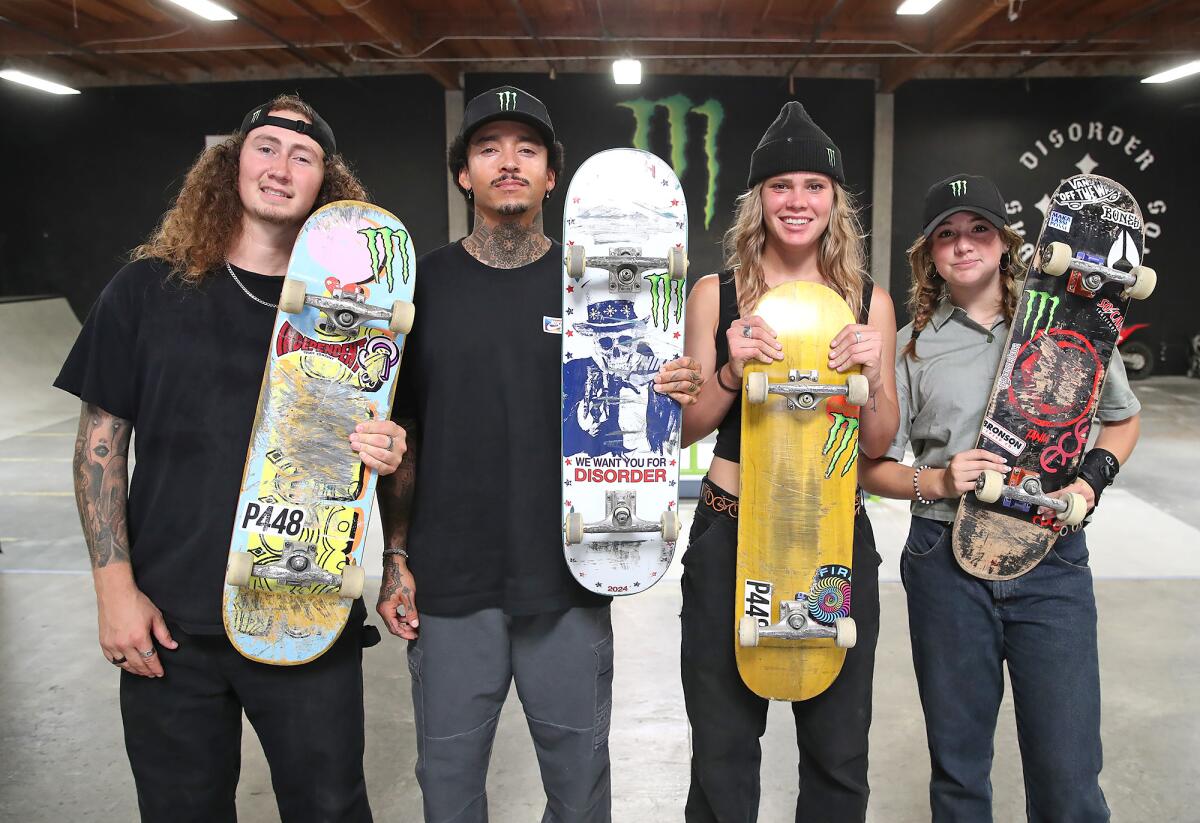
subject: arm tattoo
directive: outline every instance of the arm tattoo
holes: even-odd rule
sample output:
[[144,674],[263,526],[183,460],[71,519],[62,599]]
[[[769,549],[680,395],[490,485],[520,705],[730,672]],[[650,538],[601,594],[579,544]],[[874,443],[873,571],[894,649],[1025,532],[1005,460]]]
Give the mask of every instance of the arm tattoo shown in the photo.
[[397,470],[391,475],[380,479],[377,486],[377,494],[385,545],[402,547],[406,545],[413,500],[419,444],[419,432],[414,420],[398,420],[398,424],[405,428],[407,450]]
[[531,226],[526,227],[517,222],[502,222],[493,227],[488,227],[482,214],[476,209],[474,231],[462,241],[465,250],[481,262],[494,268],[509,269],[526,265],[539,259],[550,247],[550,239],[543,234],[543,214],[539,211]]
[[132,428],[131,422],[115,417],[93,404],[83,404],[73,460],[75,493],[83,531],[93,568],[101,568],[115,562],[129,562],[127,519],[128,450]]

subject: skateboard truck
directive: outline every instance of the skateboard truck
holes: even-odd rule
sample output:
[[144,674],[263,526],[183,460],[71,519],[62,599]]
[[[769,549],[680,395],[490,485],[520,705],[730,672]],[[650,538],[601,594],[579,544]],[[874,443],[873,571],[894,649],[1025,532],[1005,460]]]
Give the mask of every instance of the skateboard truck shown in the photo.
[[769,394],[784,395],[787,399],[787,409],[792,410],[811,410],[816,406],[820,397],[845,395],[849,404],[859,406],[864,405],[869,397],[869,383],[862,374],[847,375],[847,382],[843,385],[817,383],[818,375],[817,370],[790,369],[788,375],[788,382],[771,384],[766,371],[750,372],[747,376],[747,400],[754,405],[765,403]]
[[365,582],[365,572],[362,566],[346,565],[341,575],[325,570],[317,561],[315,546],[286,540],[279,560],[266,563],[255,563],[255,556],[247,552],[231,553],[225,582],[236,587],[246,587],[252,578],[275,580],[282,585],[301,586],[323,585],[339,588],[339,596],[354,599],[361,596]]
[[1052,509],[1065,526],[1075,526],[1082,522],[1087,512],[1087,501],[1082,495],[1075,493],[1068,494],[1065,499],[1052,498],[1044,494],[1039,477],[1027,475],[1017,486],[1007,485],[1004,481],[1004,475],[997,471],[985,470],[979,477],[976,483],[975,494],[978,500],[984,503],[995,503],[1001,500],[1015,500]]
[[588,257],[584,245],[569,245],[565,260],[567,275],[576,281],[581,280],[588,267],[607,269],[609,273],[609,290],[615,292],[639,292],[642,288],[642,281],[636,276],[643,270],[666,269],[670,278],[680,280],[686,279],[687,261],[683,249],[678,246],[671,248],[667,257],[649,257],[641,255],[641,249],[636,247],[623,247],[612,249],[608,255]]
[[760,626],[756,618],[744,614],[739,621],[738,638],[741,647],[757,647],[761,638],[788,641],[814,640],[832,638],[838,648],[852,648],[856,643],[856,625],[853,618],[836,618],[832,627],[813,620],[809,613],[809,598],[807,593],[798,592],[793,601],[781,601],[780,606],[780,621],[770,626]]
[[606,491],[605,503],[606,515],[604,520],[585,524],[581,514],[573,511],[568,513],[564,528],[566,537],[565,542],[569,545],[583,543],[583,534],[636,534],[662,532],[664,541],[673,542],[679,538],[679,518],[674,510],[664,511],[657,523],[640,519],[636,514],[636,491]]
[[379,320],[387,322],[389,330],[397,334],[407,334],[411,329],[414,317],[413,303],[401,300],[394,301],[391,310],[366,304],[366,296],[360,288],[349,296],[340,288],[333,288],[331,296],[308,294],[304,281],[286,277],[278,304],[279,311],[298,315],[307,306],[314,306],[326,317],[335,329],[344,332],[354,332],[368,320]]
[[1151,268],[1143,266],[1134,266],[1128,273],[1103,264],[1073,258],[1071,246],[1056,240],[1046,245],[1039,253],[1039,266],[1043,273],[1057,277],[1070,270],[1079,272],[1082,276],[1082,284],[1089,292],[1096,292],[1107,282],[1115,282],[1126,286],[1122,296],[1132,299],[1146,299],[1154,290],[1156,283],[1156,272]]

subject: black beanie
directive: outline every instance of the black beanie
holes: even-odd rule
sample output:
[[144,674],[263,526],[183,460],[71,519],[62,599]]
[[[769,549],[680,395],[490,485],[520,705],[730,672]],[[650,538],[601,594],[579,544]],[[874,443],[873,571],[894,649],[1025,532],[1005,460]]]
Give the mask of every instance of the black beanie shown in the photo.
[[797,172],[812,172],[826,174],[841,184],[845,183],[841,152],[829,137],[813,121],[799,102],[791,101],[784,105],[778,116],[766,131],[752,155],[747,186],[751,188],[761,181],[778,174]]

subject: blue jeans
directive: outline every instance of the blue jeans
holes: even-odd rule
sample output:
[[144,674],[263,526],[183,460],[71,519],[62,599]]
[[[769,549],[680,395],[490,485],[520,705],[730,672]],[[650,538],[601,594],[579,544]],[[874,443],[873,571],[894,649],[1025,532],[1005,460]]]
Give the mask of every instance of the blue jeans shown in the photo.
[[907,595],[913,660],[925,719],[931,762],[930,800],[933,821],[991,822],[991,775],[995,726],[1004,688],[1003,666],[1006,661],[1012,685],[1029,820],[1038,823],[1074,823],[1109,820],[1109,811],[1097,779],[1102,766],[1096,610],[1084,531],[1060,538],[1042,562],[1021,577],[1005,581],[986,581],[961,571],[951,551],[951,526],[914,516],[900,566]]

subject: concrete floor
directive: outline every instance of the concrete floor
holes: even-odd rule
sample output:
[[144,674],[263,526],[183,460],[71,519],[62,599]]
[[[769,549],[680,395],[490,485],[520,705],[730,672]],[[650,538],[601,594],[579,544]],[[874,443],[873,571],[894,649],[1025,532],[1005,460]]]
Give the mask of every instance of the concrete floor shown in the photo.
[[[39,390],[54,376],[54,344],[18,361],[2,353],[0,399],[0,607],[0,821],[135,821],[136,800],[124,751],[117,705],[117,675],[97,649],[94,598],[71,490],[70,459],[75,428],[74,405]],[[1196,821],[1200,803],[1195,764],[1200,757],[1200,717],[1193,707],[1200,692],[1200,617],[1193,605],[1200,594],[1200,514],[1187,481],[1200,457],[1200,381],[1167,376],[1134,385],[1144,404],[1142,441],[1088,533],[1099,605],[1106,765],[1101,780],[1116,821]],[[617,657],[612,735],[614,819],[622,821],[680,820],[687,787],[689,742],[678,672],[678,562],[666,580],[644,593],[614,604]],[[907,517],[904,505],[879,500],[869,506],[884,564],[881,570],[882,629],[877,657],[871,768],[871,822],[894,823],[927,820],[928,758],[910,658],[903,591],[896,580]],[[412,712],[402,643],[390,637],[366,654],[367,781],[377,820],[420,821],[420,793],[415,781]],[[536,761],[514,692],[501,719],[488,781],[493,822],[538,821],[542,803]],[[762,822],[792,819],[795,745],[787,706],[773,704],[764,745]],[[1000,715],[993,780],[997,823],[1023,820],[1024,801],[1011,702],[1006,700]],[[253,732],[247,727],[238,811],[244,821],[278,821],[266,765]],[[379,568],[376,533],[366,568]],[[0,353],[10,350],[1,336]]]

